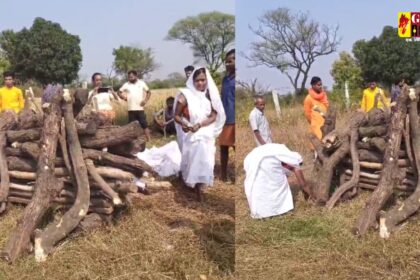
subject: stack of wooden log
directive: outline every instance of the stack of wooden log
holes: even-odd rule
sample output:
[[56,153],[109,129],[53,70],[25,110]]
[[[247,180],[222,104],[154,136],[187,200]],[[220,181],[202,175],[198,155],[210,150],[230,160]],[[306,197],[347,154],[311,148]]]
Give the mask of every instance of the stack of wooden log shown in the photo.
[[[383,106],[380,110],[377,107],[380,95],[376,98],[374,108],[367,113],[359,111],[354,113],[349,121],[348,126],[343,128],[323,127],[325,136],[321,141],[311,134],[310,139],[319,157],[316,166],[317,177],[320,179],[313,188],[311,196],[319,204],[325,204],[328,209],[332,209],[338,201],[352,198],[362,189],[374,190],[354,228],[354,233],[358,235],[364,235],[370,227],[379,228],[381,237],[387,238],[397,226],[420,208],[420,189],[418,176],[420,169],[420,128],[418,108],[419,104],[419,91],[406,85],[397,100],[395,106],[388,108],[382,99]],[[407,199],[388,209],[383,209],[393,196],[394,194]],[[326,114],[326,124],[333,123],[329,118],[335,119],[335,114]]]
[[[29,106],[33,100],[27,98],[25,108],[17,115],[10,111],[2,113],[0,117],[0,211],[4,212],[11,203],[27,205],[0,256],[12,263],[23,252],[31,248],[33,237],[36,260],[43,261],[52,250],[55,244],[64,238],[72,231],[90,220],[110,220],[116,209],[125,207],[130,201],[130,193],[137,193],[138,189],[134,181],[146,172],[154,176],[152,168],[144,162],[132,156],[143,148],[142,142],[143,131],[136,121],[123,126],[112,126],[102,127],[95,117],[95,113],[89,114],[91,118],[86,118],[86,114],[81,117],[73,114],[73,95],[60,87],[56,87],[54,96],[48,103],[44,103],[41,110],[37,111]],[[43,229],[37,229],[44,222],[48,209],[62,209],[62,215]]]

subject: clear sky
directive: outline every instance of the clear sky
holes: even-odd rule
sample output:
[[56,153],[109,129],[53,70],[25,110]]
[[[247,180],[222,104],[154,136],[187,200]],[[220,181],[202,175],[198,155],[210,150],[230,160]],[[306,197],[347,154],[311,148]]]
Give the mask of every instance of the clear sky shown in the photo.
[[[384,25],[391,25],[397,27],[397,16],[398,12],[405,11],[411,12],[420,11],[420,2],[412,0],[373,0],[369,1],[365,0],[344,1],[322,0],[315,1],[305,0],[249,0],[245,1],[239,0],[236,3],[236,45],[237,53],[243,52],[249,55],[249,47],[251,42],[257,39],[255,35],[250,31],[249,26],[258,26],[258,18],[267,11],[282,7],[288,8],[293,12],[301,11],[310,13],[311,17],[322,24],[331,25],[340,24],[339,35],[342,39],[337,53],[326,56],[320,58],[314,63],[310,72],[310,76],[315,75],[320,76],[326,86],[331,89],[333,82],[330,72],[333,61],[338,58],[338,52],[343,51],[351,52],[352,46],[354,42],[360,39],[369,39],[380,34]],[[289,92],[292,88],[288,79],[276,69],[272,69],[263,66],[254,68],[249,68],[250,62],[237,54],[237,59],[238,79],[246,81],[256,78],[262,84],[278,90],[282,93]]]
[[17,31],[32,25],[34,18],[41,17],[58,23],[71,34],[78,35],[81,39],[81,46],[83,57],[83,64],[79,74],[82,78],[86,78],[95,72],[101,72],[106,73],[111,67],[113,60],[112,50],[122,45],[139,46],[144,48],[151,47],[154,51],[156,60],[161,66],[158,70],[154,71],[151,78],[164,78],[172,72],[182,72],[185,66],[193,63],[192,52],[189,47],[178,42],[164,40],[168,31],[176,21],[189,16],[194,16],[204,12],[219,11],[234,14],[235,10],[235,0],[217,0],[205,1],[183,0],[174,1],[168,0],[127,0],[109,1],[89,0],[85,1],[77,0],[66,1],[42,0],[35,1],[25,0],[21,1],[1,0],[0,5],[1,14],[0,19],[0,30],[11,29]]

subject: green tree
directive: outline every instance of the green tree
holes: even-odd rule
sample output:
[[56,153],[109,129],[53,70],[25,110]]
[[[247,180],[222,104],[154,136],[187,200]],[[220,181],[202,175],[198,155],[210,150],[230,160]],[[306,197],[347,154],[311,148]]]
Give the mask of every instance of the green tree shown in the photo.
[[303,94],[311,67],[318,57],[328,55],[336,51],[339,44],[340,40],[337,36],[338,26],[334,27],[330,27],[322,25],[310,18],[309,13],[302,13],[292,14],[288,8],[279,8],[268,12],[259,17],[259,27],[249,27],[259,40],[252,43],[250,47],[251,51],[250,55],[244,54],[253,64],[252,66],[258,66],[263,65],[268,67],[277,69],[287,76],[297,94]]
[[113,49],[114,61],[114,66],[116,73],[123,76],[127,78],[127,72],[131,70],[136,70],[141,78],[142,77],[150,73],[159,67],[156,62],[151,48],[143,49],[135,47],[121,46],[117,49]]
[[0,82],[2,79],[2,75],[10,66],[10,64],[5,55],[4,51],[0,49]]
[[235,19],[233,15],[217,12],[211,12],[209,13],[202,13],[197,16],[192,17],[188,17],[177,22],[173,26],[169,31],[167,37],[168,40],[176,40],[189,45],[193,51],[193,54],[197,62],[203,59],[212,74],[219,70],[222,65],[226,53],[234,42],[235,34]]
[[355,89],[361,87],[363,82],[363,79],[361,75],[362,71],[357,62],[349,53],[344,51],[339,53],[339,59],[333,62],[332,68],[330,72],[334,79],[336,88],[343,89],[346,81],[348,82],[350,89]]
[[384,26],[382,33],[379,37],[374,37],[370,40],[357,40],[353,46],[353,52],[362,70],[362,75],[365,80],[369,80],[373,79],[382,83],[389,87],[393,84],[392,83],[402,75],[406,76],[413,81],[420,79],[420,44],[413,42],[408,42],[402,38],[398,37],[397,28],[389,26]]
[[61,83],[66,84],[76,79],[82,60],[79,37],[68,33],[59,24],[40,18],[36,18],[31,28],[24,28],[20,31],[16,32],[9,30],[3,31],[0,38],[0,46],[3,50],[7,59],[10,63],[10,69],[18,74],[20,79],[24,81],[31,78],[43,84],[52,83]]

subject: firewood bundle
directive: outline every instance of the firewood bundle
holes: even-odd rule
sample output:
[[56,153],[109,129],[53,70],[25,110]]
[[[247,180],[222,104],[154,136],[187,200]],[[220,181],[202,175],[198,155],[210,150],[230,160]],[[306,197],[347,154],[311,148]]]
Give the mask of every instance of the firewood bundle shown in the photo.
[[[53,98],[42,106],[42,112],[30,109],[29,105],[17,115],[10,111],[2,113],[0,117],[0,211],[4,212],[10,203],[27,205],[0,256],[12,263],[22,252],[30,250],[33,238],[35,255],[37,261],[43,261],[57,243],[78,227],[98,217],[103,221],[111,219],[116,209],[127,207],[130,202],[130,194],[138,191],[135,180],[142,177],[145,172],[154,176],[152,167],[131,155],[141,150],[143,132],[137,121],[123,126],[99,126],[93,113],[90,118],[74,116],[72,95],[67,91],[57,87]],[[62,208],[62,216],[50,223],[43,229],[39,229],[48,210]],[[27,100],[27,105],[32,100]]]
[[[405,86],[396,103],[392,108],[387,108],[385,104],[381,110],[377,108],[379,94],[376,99],[374,109],[366,113],[358,111],[352,115],[347,127],[339,129],[330,128],[321,142],[315,136],[310,136],[313,145],[318,154],[319,158],[316,168],[320,179],[314,187],[311,195],[320,204],[325,204],[328,209],[332,209],[338,201],[352,198],[362,189],[373,190],[353,230],[356,235],[364,235],[370,227],[379,228],[381,237],[386,238],[396,229],[397,225],[404,221],[420,208],[420,181],[418,177],[420,169],[420,128],[418,107],[419,103],[419,91]],[[401,204],[396,205],[388,209],[384,209],[385,205],[394,194],[403,195],[407,199]],[[332,189],[334,185],[338,186],[333,192]]]

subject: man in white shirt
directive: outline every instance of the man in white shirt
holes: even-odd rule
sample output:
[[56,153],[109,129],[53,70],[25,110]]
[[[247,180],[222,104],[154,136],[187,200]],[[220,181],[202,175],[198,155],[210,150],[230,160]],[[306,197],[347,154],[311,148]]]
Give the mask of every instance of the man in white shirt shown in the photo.
[[88,99],[87,103],[92,103],[95,111],[100,115],[102,115],[102,121],[101,125],[108,125],[113,124],[116,116],[116,114],[112,106],[112,100],[119,101],[117,95],[112,88],[106,88],[102,87],[102,75],[99,73],[94,73],[92,76],[92,84],[94,88],[88,93]]
[[249,122],[252,129],[257,146],[263,145],[267,143],[272,143],[272,139],[271,132],[268,121],[264,114],[265,104],[265,99],[261,96],[255,97],[255,108],[251,112],[249,116]]
[[150,131],[148,127],[146,116],[144,111],[144,107],[147,103],[150,98],[151,93],[147,85],[144,81],[139,79],[136,71],[130,70],[128,73],[128,81],[120,88],[119,92],[119,96],[123,99],[127,101],[128,105],[128,114],[129,122],[138,121],[145,132],[147,142],[150,141]]

